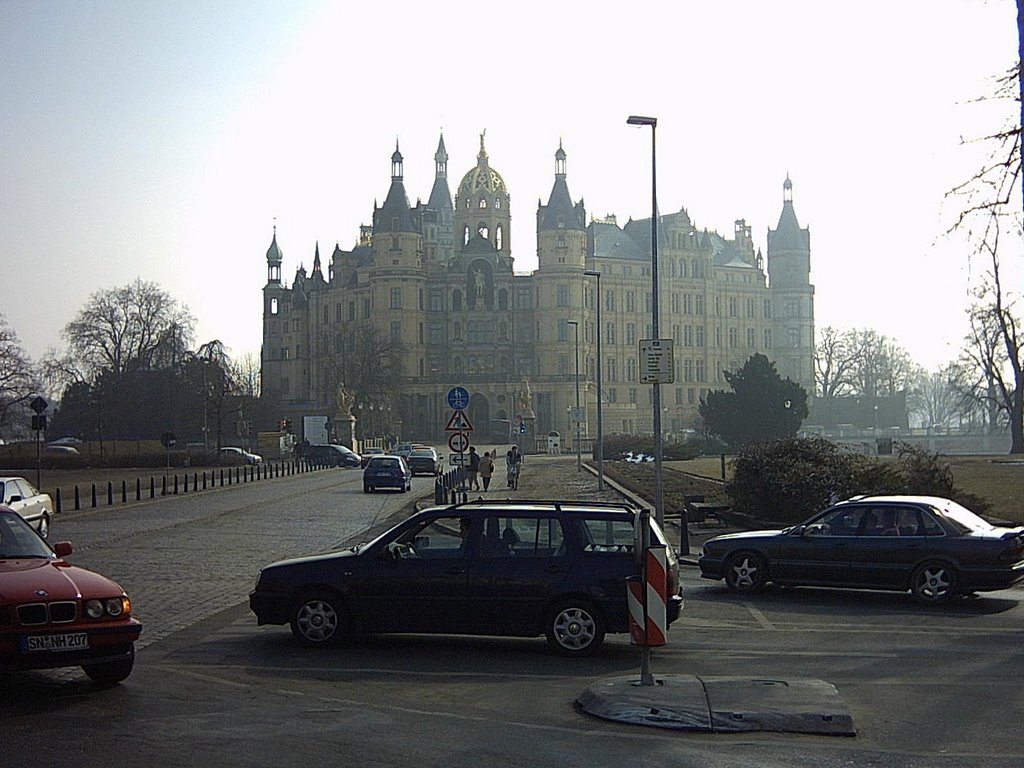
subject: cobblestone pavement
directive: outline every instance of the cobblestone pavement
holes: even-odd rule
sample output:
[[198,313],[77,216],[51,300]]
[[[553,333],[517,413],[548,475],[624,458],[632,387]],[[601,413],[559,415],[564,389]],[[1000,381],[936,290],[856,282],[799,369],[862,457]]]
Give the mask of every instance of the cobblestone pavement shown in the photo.
[[142,648],[228,608],[244,603],[261,566],[276,560],[340,547],[410,507],[415,498],[434,493],[432,480],[415,478],[412,494],[385,492],[363,495],[360,470],[325,470],[123,506],[60,514],[51,528],[51,541],[70,540],[75,548],[70,561],[99,571],[118,581],[132,597],[135,613],[146,625],[138,646]]

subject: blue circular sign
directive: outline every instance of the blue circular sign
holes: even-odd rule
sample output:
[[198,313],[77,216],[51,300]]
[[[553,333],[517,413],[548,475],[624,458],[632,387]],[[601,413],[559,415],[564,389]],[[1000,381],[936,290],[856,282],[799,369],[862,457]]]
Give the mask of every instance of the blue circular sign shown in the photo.
[[459,385],[450,389],[447,394],[447,402],[450,407],[455,410],[463,410],[468,408],[470,396],[467,390]]

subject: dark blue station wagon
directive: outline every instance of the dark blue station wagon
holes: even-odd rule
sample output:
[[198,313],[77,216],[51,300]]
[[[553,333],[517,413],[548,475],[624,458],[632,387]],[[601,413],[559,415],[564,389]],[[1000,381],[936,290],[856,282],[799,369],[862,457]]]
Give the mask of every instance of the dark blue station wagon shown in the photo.
[[[478,501],[420,511],[373,541],[345,550],[279,562],[262,568],[249,603],[260,624],[290,624],[294,636],[305,645],[326,645],[354,633],[428,633],[534,637],[545,635],[551,648],[562,655],[587,655],[599,647],[607,633],[629,632],[626,578],[641,573],[634,550],[634,527],[640,511],[624,503],[537,501]],[[678,617],[682,602],[676,557],[671,547],[667,547],[669,562],[667,618],[670,623]],[[666,544],[663,532],[651,521],[652,543]]]

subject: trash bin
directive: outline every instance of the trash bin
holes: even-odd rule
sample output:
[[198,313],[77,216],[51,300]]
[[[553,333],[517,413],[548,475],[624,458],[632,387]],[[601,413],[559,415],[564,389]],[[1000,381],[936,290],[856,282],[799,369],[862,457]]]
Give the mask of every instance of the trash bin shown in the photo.
[[547,452],[550,454],[561,454],[561,447],[560,434],[556,431],[550,431],[547,436]]

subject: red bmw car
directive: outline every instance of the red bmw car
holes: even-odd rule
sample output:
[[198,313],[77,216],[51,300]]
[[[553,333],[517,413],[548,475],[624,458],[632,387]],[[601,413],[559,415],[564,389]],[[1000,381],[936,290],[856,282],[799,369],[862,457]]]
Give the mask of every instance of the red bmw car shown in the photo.
[[8,507],[0,506],[0,671],[6,671],[80,666],[91,679],[104,683],[117,683],[127,678],[132,671],[134,660],[134,644],[142,631],[142,624],[132,616],[131,602],[124,590],[111,579],[65,561],[72,551],[70,542],[58,542],[51,548],[23,518]]

